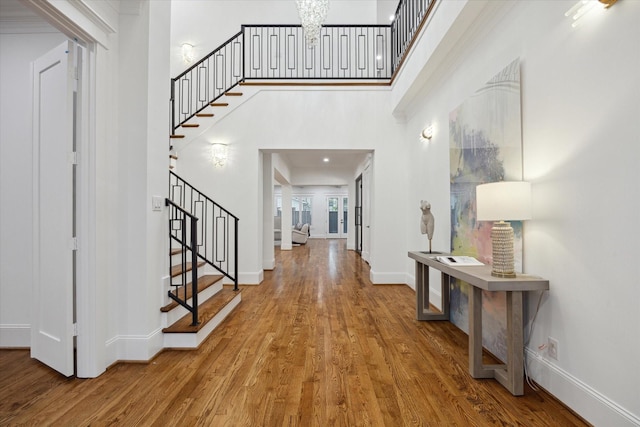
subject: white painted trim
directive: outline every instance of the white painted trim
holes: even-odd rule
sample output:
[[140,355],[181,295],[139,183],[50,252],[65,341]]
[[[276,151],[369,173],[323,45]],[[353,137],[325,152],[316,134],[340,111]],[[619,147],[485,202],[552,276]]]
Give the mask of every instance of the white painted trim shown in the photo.
[[269,260],[263,260],[263,269],[266,270],[273,270],[275,267],[275,258],[273,258]]
[[373,284],[406,284],[406,273],[402,273],[398,272],[396,273],[392,272],[388,273],[383,273],[375,272],[372,268],[370,271],[370,279]]
[[120,361],[147,361],[154,357],[163,347],[163,336],[162,329],[159,328],[146,335],[120,335],[108,340],[106,344],[107,352],[112,356],[109,360]]
[[[264,279],[264,269],[256,272],[240,272],[238,275],[238,283],[244,285],[257,285],[261,283]],[[228,282],[225,278],[225,284]]]
[[30,348],[31,344],[31,334],[30,332],[31,328],[29,324],[0,324],[0,348]]
[[554,396],[593,425],[600,425],[612,427],[623,427],[640,426],[640,416],[633,414],[568,372],[556,365],[531,348],[525,348],[525,361],[530,378],[547,390],[554,390]]
[[40,15],[47,17],[47,21],[69,37],[75,37],[86,42],[95,41],[108,49],[110,44],[109,35],[115,32],[112,26],[107,23],[102,17],[95,14],[95,12],[80,1],[64,0],[58,0],[54,2],[50,0],[45,1],[29,0],[23,2]]

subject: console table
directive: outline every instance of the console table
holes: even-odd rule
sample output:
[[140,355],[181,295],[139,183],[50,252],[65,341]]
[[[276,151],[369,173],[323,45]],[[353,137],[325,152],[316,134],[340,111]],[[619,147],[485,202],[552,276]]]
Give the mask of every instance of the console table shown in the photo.
[[[523,292],[545,290],[549,290],[549,281],[538,277],[520,274],[515,278],[500,278],[491,276],[491,266],[451,266],[440,262],[434,257],[442,255],[415,251],[407,253],[416,263],[415,273],[418,320],[449,320],[449,280],[452,276],[470,284],[469,307],[469,372],[473,378],[494,378],[504,386],[515,396],[524,395],[524,353],[523,330]],[[482,290],[489,291],[505,291],[507,312],[507,364],[484,365],[482,361]],[[442,312],[431,311],[429,304],[429,267],[439,270],[441,275]]]

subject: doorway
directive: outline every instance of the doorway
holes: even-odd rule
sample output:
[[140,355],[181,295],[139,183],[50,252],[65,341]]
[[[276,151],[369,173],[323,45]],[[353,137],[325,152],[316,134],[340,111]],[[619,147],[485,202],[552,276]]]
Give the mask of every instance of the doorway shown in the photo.
[[346,238],[348,231],[348,196],[327,196],[327,229],[326,234],[328,238]]

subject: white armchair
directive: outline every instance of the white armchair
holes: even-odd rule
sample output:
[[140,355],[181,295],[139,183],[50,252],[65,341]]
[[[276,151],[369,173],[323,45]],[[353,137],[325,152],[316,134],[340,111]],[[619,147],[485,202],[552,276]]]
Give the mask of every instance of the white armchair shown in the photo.
[[292,243],[303,244],[305,244],[309,236],[309,224],[306,223],[299,228],[301,229],[296,228],[292,230]]

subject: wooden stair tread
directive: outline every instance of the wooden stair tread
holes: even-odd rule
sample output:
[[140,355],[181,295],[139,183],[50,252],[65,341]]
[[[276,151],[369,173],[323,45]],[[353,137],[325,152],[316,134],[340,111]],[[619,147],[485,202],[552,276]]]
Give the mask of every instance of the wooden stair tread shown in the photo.
[[212,117],[215,115],[212,113],[200,113],[196,114],[196,117]]
[[225,107],[229,105],[228,103],[219,103],[213,102],[215,103],[210,103],[210,106],[217,107]]
[[186,135],[172,134],[170,136],[171,139],[178,139],[186,137],[184,136]]
[[[220,275],[205,275],[198,278],[198,287],[197,292],[199,293],[203,291],[215,283],[224,278],[224,276]],[[160,308],[161,312],[167,312],[180,305],[175,301],[171,299],[171,302]],[[191,298],[192,292],[191,281],[187,285],[186,299]],[[176,295],[176,290],[172,290],[171,293]],[[182,291],[181,296],[182,298]]]
[[176,155],[172,154],[171,154],[168,156],[172,159],[177,160],[178,158]]
[[225,93],[225,96],[240,96],[244,95],[240,92],[229,92]]
[[[171,277],[175,277],[179,275],[184,272],[187,272],[192,270],[192,264],[193,263],[189,262],[185,264],[185,270],[183,271],[181,263],[176,265],[171,268]],[[196,265],[199,267],[205,264],[205,262],[201,261]]]
[[170,255],[175,255],[183,252],[185,250],[181,248],[176,248],[171,250]]
[[189,313],[167,328],[164,328],[162,332],[167,333],[196,333],[202,328],[219,312],[242,291],[235,291],[229,287],[223,287],[223,289],[215,295],[199,306],[199,325],[191,326],[192,314]]
[[185,123],[181,125],[181,127],[188,128],[195,128],[199,127],[199,124],[193,124]]

